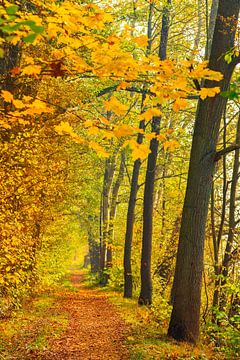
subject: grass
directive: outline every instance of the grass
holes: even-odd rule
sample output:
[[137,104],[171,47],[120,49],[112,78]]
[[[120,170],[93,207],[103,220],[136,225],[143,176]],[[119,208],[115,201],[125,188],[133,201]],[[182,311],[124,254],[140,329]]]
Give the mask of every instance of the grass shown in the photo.
[[184,342],[180,343],[167,337],[167,327],[168,321],[162,315],[162,321],[159,322],[159,320],[155,314],[156,309],[147,307],[137,306],[137,299],[123,299],[122,294],[111,292],[109,295],[110,300],[118,309],[120,314],[129,325],[131,330],[131,336],[127,336],[127,344],[131,351],[130,360],[165,360],[169,359],[174,360],[222,360],[226,359],[222,353],[216,352],[214,346],[210,344],[199,343],[196,347]]
[[68,315],[59,310],[55,305],[57,301],[57,292],[62,290],[60,288],[55,288],[50,291],[43,292],[35,297],[30,299],[23,304],[22,308],[12,318],[1,320],[0,327],[0,360],[20,359],[19,360],[27,359],[36,352],[38,355],[48,349],[50,338],[60,338],[62,334],[68,325]]

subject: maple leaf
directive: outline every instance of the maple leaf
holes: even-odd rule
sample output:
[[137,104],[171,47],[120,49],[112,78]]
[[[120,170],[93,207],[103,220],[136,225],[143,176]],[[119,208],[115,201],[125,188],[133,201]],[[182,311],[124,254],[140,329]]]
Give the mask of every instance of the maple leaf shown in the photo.
[[166,141],[163,145],[163,147],[165,151],[169,150],[170,151],[174,151],[177,147],[178,149],[179,145],[178,141],[174,140],[170,140],[172,141]]
[[89,142],[89,147],[96,151],[96,153],[100,156],[105,158],[109,157],[109,153],[106,152],[104,148],[97,143],[92,141]]
[[220,89],[219,87],[216,87],[212,88],[203,88],[199,91],[199,95],[202,100],[206,99],[208,97],[213,97],[217,94],[220,93]]
[[42,69],[43,68],[39,65],[29,65],[25,67],[22,70],[22,74],[25,75],[31,75],[35,76],[40,74]]
[[123,146],[129,146],[132,151],[132,157],[134,161],[138,159],[143,160],[147,157],[150,152],[151,152],[148,145],[144,144],[140,144],[136,141],[134,140],[127,140],[124,144]]
[[144,120],[148,121],[150,120],[155,116],[161,116],[162,114],[161,110],[157,108],[153,108],[149,109],[140,115],[139,114],[139,118],[140,120]]
[[148,45],[148,37],[144,35],[137,37],[134,38],[134,42],[138,45],[142,47],[144,47]]
[[113,96],[112,96],[109,101],[105,101],[104,103],[105,109],[109,111],[113,111],[115,114],[119,115],[123,115],[128,109],[128,107],[120,102],[120,101]]
[[183,109],[187,107],[188,103],[186,99],[182,98],[177,98],[174,103],[173,107],[173,111],[175,112],[179,112],[178,111]]
[[134,128],[133,130],[129,125],[123,124],[124,125],[116,126],[114,127],[113,132],[116,137],[120,137],[133,135],[135,131],[134,132]]
[[73,133],[73,129],[71,125],[67,122],[61,121],[61,123],[60,124],[55,126],[55,130],[59,135],[63,135],[64,133],[67,134],[71,134]]
[[8,91],[4,90],[1,91],[2,98],[3,98],[5,102],[7,102],[11,103],[14,99],[13,95]]

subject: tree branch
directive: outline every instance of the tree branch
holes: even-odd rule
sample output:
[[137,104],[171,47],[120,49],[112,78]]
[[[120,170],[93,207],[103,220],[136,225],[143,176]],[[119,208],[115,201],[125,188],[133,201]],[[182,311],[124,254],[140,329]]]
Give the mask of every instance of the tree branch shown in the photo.
[[220,160],[222,156],[223,156],[229,153],[238,149],[240,149],[240,144],[234,144],[232,145],[231,145],[221,150],[216,152],[214,160],[216,162]]

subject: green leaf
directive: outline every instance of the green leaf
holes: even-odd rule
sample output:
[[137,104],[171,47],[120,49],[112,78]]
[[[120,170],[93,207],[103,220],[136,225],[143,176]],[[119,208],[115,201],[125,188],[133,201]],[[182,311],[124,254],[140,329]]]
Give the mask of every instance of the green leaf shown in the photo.
[[1,28],[2,31],[6,33],[12,33],[19,29],[20,25],[21,24],[15,24],[14,26],[6,25]]
[[17,5],[13,5],[6,8],[6,10],[7,14],[10,15],[14,15],[16,14],[18,10],[18,6]]
[[37,36],[37,34],[33,33],[23,38],[23,41],[26,43],[33,43],[35,40]]
[[39,34],[43,32],[44,30],[45,29],[41,26],[35,25],[37,24],[33,21],[31,20],[27,20],[21,23],[21,24],[29,26],[34,33]]
[[3,58],[4,56],[4,51],[1,47],[0,49],[0,58]]
[[227,53],[226,55],[225,53],[224,59],[229,65],[232,61],[232,54],[231,53]]

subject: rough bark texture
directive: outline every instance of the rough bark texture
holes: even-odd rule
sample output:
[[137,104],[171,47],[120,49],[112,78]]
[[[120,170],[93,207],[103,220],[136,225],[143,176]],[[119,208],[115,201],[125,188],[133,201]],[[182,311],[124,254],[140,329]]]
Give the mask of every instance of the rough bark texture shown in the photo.
[[107,266],[108,268],[112,267],[112,246],[114,235],[114,221],[116,216],[117,206],[117,202],[119,190],[124,177],[125,161],[125,153],[126,152],[122,151],[121,158],[121,160],[118,173],[116,180],[113,185],[112,190],[111,203],[110,207],[109,222],[108,236],[107,257]]
[[[200,304],[201,296],[201,288],[203,265],[203,257],[205,230],[208,207],[214,169],[214,162],[221,118],[226,101],[227,100],[219,95],[212,98],[208,98],[205,100],[199,100],[196,117],[192,148],[190,158],[190,162],[187,187],[183,210],[177,259],[175,274],[175,280],[174,303],[168,333],[172,337],[178,340],[183,340],[195,343],[198,339],[199,333]],[[210,69],[222,72],[225,77],[219,84],[210,80],[204,82],[204,87],[209,87],[220,86],[222,90],[227,90],[234,68],[233,64],[228,65],[224,60],[224,54],[234,46],[234,41],[236,29],[236,20],[238,17],[240,2],[239,0],[220,0],[219,4],[210,57],[209,65]],[[227,17],[232,18],[231,30],[227,28],[223,19]]]
[[[152,238],[152,233],[153,219],[152,221],[153,213],[154,189],[155,173],[157,157],[159,141],[155,138],[150,141],[150,150],[151,152],[148,157],[147,169],[145,183],[144,196],[143,219],[143,234],[142,245],[141,268],[141,290],[138,302],[141,305],[150,305],[152,302],[152,290],[151,267]],[[155,116],[152,121],[152,131],[159,135],[160,118]]]
[[[141,266],[141,286],[140,295],[138,301],[139,305],[150,305],[152,302],[152,290],[151,267],[152,239],[153,215],[154,192],[155,174],[159,142],[156,138],[153,138],[150,143],[150,150],[151,152],[148,157],[147,169],[146,173],[144,193],[143,216],[143,232],[142,243]],[[165,6],[163,12],[162,21],[161,36],[159,48],[159,57],[162,61],[166,59],[167,44],[168,40],[169,22],[169,6],[172,0],[168,0],[168,5]],[[159,134],[161,117],[153,117],[152,122],[152,132],[157,135]]]
[[[237,185],[239,177],[240,158],[240,149],[236,149],[235,151],[233,168],[231,184],[230,197],[229,219],[228,230],[228,237],[223,260],[222,265],[222,271],[223,279],[221,284],[220,301],[220,310],[225,310],[226,303],[227,301],[227,297],[224,285],[227,283],[227,278],[229,274],[229,270],[232,259],[232,255],[235,233],[235,221],[236,199]],[[239,117],[236,132],[236,144],[240,144],[240,114]]]
[[115,168],[115,155],[112,157],[107,159],[105,163],[105,168],[103,184],[102,201],[102,237],[101,241],[100,258],[100,269],[102,273],[105,269],[106,261],[107,242],[108,234],[109,221],[110,201],[110,194]]
[[[135,216],[135,210],[136,200],[138,189],[138,183],[139,173],[141,165],[141,160],[137,159],[134,163],[133,171],[132,175],[131,184],[130,195],[128,205],[127,218],[125,239],[124,254],[124,298],[132,298],[132,291],[133,283],[132,274],[131,259],[132,245],[133,231]],[[143,134],[139,133],[137,139],[137,144],[141,144],[143,140]],[[139,129],[144,129],[145,123],[143,119],[139,125]]]
[[[215,24],[216,22],[217,12],[218,10],[219,0],[213,0],[212,3],[211,8],[209,22],[208,19],[208,14],[207,14],[206,18],[207,26],[207,43],[205,53],[205,58],[208,59],[209,59],[213,36]],[[208,1],[206,1],[206,11],[208,12]]]

